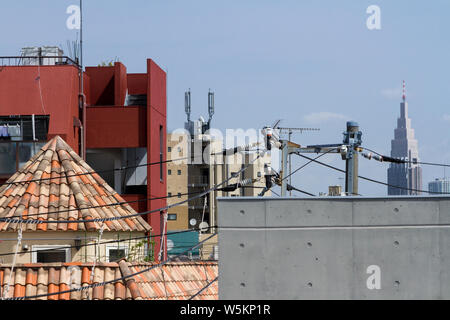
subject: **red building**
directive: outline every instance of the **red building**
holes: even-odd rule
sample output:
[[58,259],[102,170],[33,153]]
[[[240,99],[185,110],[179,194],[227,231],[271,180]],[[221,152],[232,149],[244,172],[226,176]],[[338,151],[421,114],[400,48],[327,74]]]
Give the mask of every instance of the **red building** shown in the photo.
[[[100,175],[128,201],[166,196],[166,164],[112,171],[118,168],[165,160],[166,138],[166,73],[152,60],[148,58],[146,73],[129,74],[122,63],[116,62],[113,66],[87,67],[84,73],[84,91],[86,102],[86,161],[96,170],[111,170]],[[80,134],[81,114],[78,101],[79,91],[79,68],[70,59],[63,57],[52,65],[35,63],[24,65],[23,59],[0,57],[0,184],[4,182],[48,140],[58,134],[75,150],[80,150]],[[166,206],[166,199],[129,203],[138,212],[153,210]],[[162,232],[162,213],[147,214],[147,222],[152,226],[154,235]],[[159,237],[155,237],[155,250],[159,252]]]

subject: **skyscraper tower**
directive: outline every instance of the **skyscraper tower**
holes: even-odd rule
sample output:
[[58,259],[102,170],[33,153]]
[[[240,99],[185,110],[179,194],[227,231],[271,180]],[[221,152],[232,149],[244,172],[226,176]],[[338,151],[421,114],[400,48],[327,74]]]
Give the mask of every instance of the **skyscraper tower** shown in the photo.
[[[391,142],[391,157],[400,158],[408,161],[415,162],[419,162],[418,147],[418,143],[414,136],[414,129],[411,128],[411,119],[408,118],[408,104],[406,100],[405,81],[403,81],[403,86],[402,101],[400,104],[400,116],[397,120],[397,127],[394,131],[394,138]],[[403,164],[391,163],[391,164],[387,171],[388,177],[388,184],[401,187],[406,189],[392,187],[388,186],[388,195],[417,195],[421,193],[413,190],[405,190],[408,189],[422,189],[422,168],[417,164],[411,163]]]

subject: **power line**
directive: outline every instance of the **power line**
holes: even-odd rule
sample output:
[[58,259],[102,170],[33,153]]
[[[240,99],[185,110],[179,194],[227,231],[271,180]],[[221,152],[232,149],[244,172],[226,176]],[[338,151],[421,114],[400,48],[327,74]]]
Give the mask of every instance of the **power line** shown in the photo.
[[[47,220],[25,219],[19,219],[15,218],[5,217],[0,218],[0,222],[18,223],[31,224],[45,224],[54,223],[58,224],[65,223],[67,224],[72,223],[80,223],[97,222],[114,221],[129,218],[135,217],[156,212],[161,212],[180,205],[193,200],[200,198],[209,193],[215,190],[219,187],[226,183],[240,174],[248,168],[252,164],[262,155],[258,154],[259,155],[244,167],[239,170],[233,177],[233,175],[225,180],[209,189],[202,192],[196,196],[187,199],[161,208],[146,211],[123,216],[119,216],[104,218],[85,219],[79,220]],[[85,208],[80,208],[80,210],[85,210]]]
[[[313,159],[311,159],[308,162],[301,166],[291,173],[283,178],[284,179],[279,179],[279,175],[280,174],[276,173],[277,177],[279,180],[279,183],[288,178],[314,161],[314,159],[317,159],[332,151],[336,149],[337,148],[334,148],[329,150],[324,153],[322,153]],[[288,191],[295,190],[302,193],[312,196],[317,196],[313,194],[303,190],[297,188],[289,184],[287,186]],[[266,192],[270,190],[274,193],[277,194],[272,190],[273,186],[272,184],[270,187],[266,186],[261,192],[258,196],[263,196]]]
[[[11,182],[6,182],[2,185],[8,185],[37,182],[51,180],[61,178],[67,178],[80,176],[92,174],[97,173],[97,174],[102,173],[120,171],[126,170],[128,169],[154,165],[173,162],[185,160],[190,159],[190,157],[179,158],[175,159],[165,160],[154,162],[131,166],[124,166],[119,168],[100,170],[97,171],[93,170],[88,172],[70,175],[68,175],[65,173],[56,177],[43,178],[37,179],[26,180]],[[236,152],[242,151],[248,149],[248,145],[246,146],[242,146],[234,148]],[[35,162],[38,157],[32,162],[29,166]],[[42,152],[35,155],[41,156]],[[222,152],[228,151],[227,149]],[[259,151],[258,149],[254,151]],[[214,153],[210,155],[215,155]]]
[[[62,178],[78,177],[79,176],[103,173],[110,172],[121,171],[126,170],[131,168],[135,168],[160,164],[184,160],[188,159],[188,156],[183,158],[173,159],[147,163],[139,165],[130,166],[126,166],[118,168],[101,170],[97,171],[93,170],[88,172],[80,173],[79,174],[67,175],[64,171],[64,175],[60,175],[55,177],[42,178],[38,179],[25,180],[12,182],[6,182],[2,185],[10,185],[21,184],[44,181]],[[85,167],[82,168],[86,169]]]
[[[209,229],[220,228],[217,226],[210,226],[206,228],[195,228],[187,230],[177,231],[168,231],[165,233],[155,235],[151,235],[138,237],[126,238],[114,240],[105,241],[97,244],[101,245],[113,243],[126,242],[132,240],[140,240],[160,237],[174,234],[189,233],[187,232],[201,231],[205,229]],[[96,243],[85,243],[85,244],[56,247],[46,249],[43,251],[50,251],[66,249],[79,248],[85,247],[92,246],[96,245]],[[18,254],[23,254],[42,251],[42,250],[23,250],[18,252]],[[14,255],[16,252],[10,252],[6,253],[0,253],[0,256],[5,256]],[[30,239],[22,239],[22,242],[28,240]],[[79,240],[84,240],[80,238]],[[93,238],[89,239],[92,240]]]
[[[383,182],[369,178],[362,176],[358,175],[359,178],[372,182],[395,188],[411,191],[428,193],[433,194],[450,194],[450,193],[438,192],[427,191],[419,189],[415,189],[398,186],[392,185],[388,183]],[[309,157],[299,154],[299,156],[312,160],[315,162],[319,164],[327,167],[340,172],[345,173],[345,171],[341,169],[335,167],[324,163],[313,159]]]
[[[337,149],[338,148],[333,148],[329,150],[323,153],[322,153],[309,161],[295,170],[291,173],[282,179],[280,180],[282,181],[286,179],[294,174],[308,165],[315,160]],[[294,152],[299,155],[301,154],[298,152]]]
[[187,253],[193,250],[208,240],[217,235],[216,232],[202,241],[181,253],[164,261],[160,263],[144,269],[138,272],[133,273],[114,279],[85,286],[80,286],[82,287],[67,290],[45,294],[41,294],[30,296],[19,297],[5,298],[5,300],[20,300],[33,299],[55,295],[63,294],[78,291],[87,290],[91,288],[104,286],[107,284],[116,282],[124,280],[128,278],[136,276],[136,275],[144,273],[156,268],[161,267],[166,264],[178,257]]
[[[174,194],[169,196],[146,198],[140,199],[127,201],[123,201],[102,205],[91,206],[84,208],[77,208],[61,210],[53,211],[47,213],[56,214],[63,213],[67,212],[76,211],[87,209],[94,209],[107,207],[120,205],[140,202],[147,201],[159,200],[189,195],[202,193],[204,191],[195,191],[179,194]],[[215,191],[233,191],[239,188],[262,188],[264,187],[241,185],[242,183],[239,182],[222,188],[215,189]],[[39,216],[43,213],[36,213],[34,214],[27,214],[26,216],[27,218],[33,216]],[[13,218],[18,217],[23,215],[13,215],[7,218]]]
[[188,300],[192,300],[193,299],[200,294],[215,282],[217,281],[219,277],[218,276],[210,282],[204,287],[201,289],[195,294],[188,299]]
[[[187,195],[196,194],[203,192],[204,191],[196,191],[192,192],[189,192],[178,195],[176,194],[173,195],[160,197],[146,198],[136,200],[124,201],[108,204],[103,205],[91,206],[84,208],[77,208],[61,210],[49,212],[48,213],[54,214],[67,212],[76,211],[87,209],[93,209],[107,207],[120,205],[141,202],[146,201],[159,200],[171,198],[175,197],[179,197]],[[43,213],[37,213],[33,214],[27,214],[26,217],[43,215],[41,214]],[[9,217],[8,218],[20,217],[18,216],[20,215],[14,215]]]
[[[49,212],[46,214],[56,214],[74,211],[89,209],[94,209],[107,207],[120,205],[133,203],[146,201],[159,200],[177,197],[180,197],[188,195],[197,194],[204,192],[205,191],[194,191],[180,194],[176,194],[168,196],[147,198],[140,199],[136,200],[124,201],[108,204],[103,205],[91,206],[84,208],[77,208],[61,210]],[[230,186],[233,192],[235,190],[238,188],[264,188],[260,186],[252,186],[240,185],[240,183],[238,183],[222,188],[218,188],[213,191],[230,191]],[[34,214],[27,214],[26,216],[27,218],[33,216],[39,216],[43,213],[36,213]],[[22,217],[24,215],[13,215],[7,218]],[[0,223],[2,218],[6,217],[0,217]]]
[[426,162],[412,161],[408,161],[403,159],[395,158],[383,155],[379,153],[368,148],[362,147],[361,148],[363,149],[373,153],[381,157],[381,161],[398,163],[413,164],[418,164],[434,166],[449,167],[450,167],[450,164],[445,164]]

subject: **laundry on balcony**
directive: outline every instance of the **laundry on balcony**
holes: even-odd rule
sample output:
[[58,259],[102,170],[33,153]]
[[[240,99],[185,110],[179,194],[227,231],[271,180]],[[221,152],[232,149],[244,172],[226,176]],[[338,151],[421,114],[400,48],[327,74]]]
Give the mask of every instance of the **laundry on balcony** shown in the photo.
[[7,125],[7,129],[8,133],[12,140],[16,141],[21,140],[21,129],[20,125],[16,124],[18,125]]
[[8,138],[10,137],[8,131],[8,127],[5,125],[1,126],[0,127],[0,138]]

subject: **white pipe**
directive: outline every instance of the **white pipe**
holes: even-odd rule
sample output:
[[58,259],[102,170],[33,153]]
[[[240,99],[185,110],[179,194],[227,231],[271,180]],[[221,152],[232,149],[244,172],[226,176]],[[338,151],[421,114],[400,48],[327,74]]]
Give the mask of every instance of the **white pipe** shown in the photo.
[[32,131],[33,141],[36,141],[35,130],[35,116],[36,115],[32,114]]

